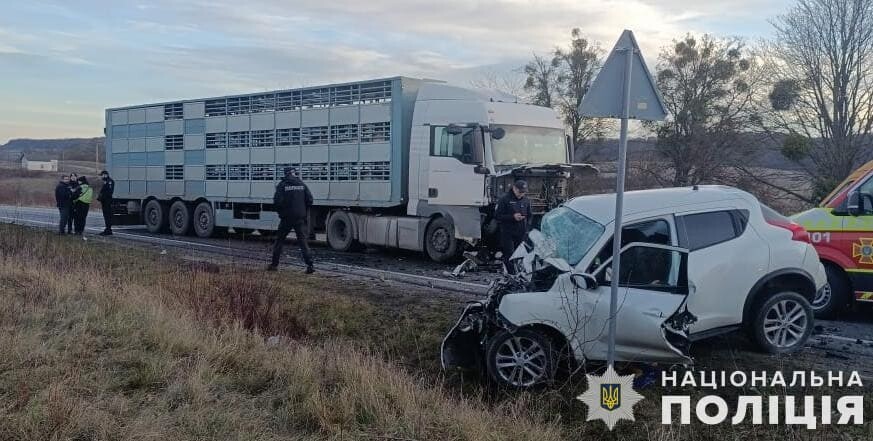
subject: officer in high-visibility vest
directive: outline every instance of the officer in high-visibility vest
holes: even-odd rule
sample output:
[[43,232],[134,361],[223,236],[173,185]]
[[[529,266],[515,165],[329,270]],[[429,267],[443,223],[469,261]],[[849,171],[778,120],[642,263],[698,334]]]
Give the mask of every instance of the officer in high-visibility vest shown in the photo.
[[88,183],[86,177],[82,176],[78,178],[78,181],[80,190],[79,195],[74,202],[76,215],[75,224],[75,234],[82,236],[85,228],[85,225],[89,209],[93,199],[93,190]]

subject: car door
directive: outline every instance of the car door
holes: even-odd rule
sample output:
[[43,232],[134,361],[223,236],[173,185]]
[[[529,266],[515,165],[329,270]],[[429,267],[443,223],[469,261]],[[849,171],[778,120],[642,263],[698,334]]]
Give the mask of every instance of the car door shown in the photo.
[[689,250],[690,255],[689,272],[692,282],[697,287],[697,294],[688,301],[688,305],[698,319],[689,331],[693,334],[735,325],[742,322],[746,297],[753,287],[769,271],[770,249],[766,241],[752,228],[748,228],[749,211],[744,208],[713,208],[675,215],[680,246]]
[[[616,360],[625,361],[687,363],[691,361],[687,353],[687,326],[694,318],[684,307],[690,292],[687,275],[688,259],[687,250],[673,246],[649,243],[633,242],[624,246],[621,251],[621,264],[617,310],[616,353]],[[598,267],[592,274],[598,283],[595,289],[576,289],[576,296],[578,317],[575,341],[586,359],[607,359],[611,288],[611,257]]]

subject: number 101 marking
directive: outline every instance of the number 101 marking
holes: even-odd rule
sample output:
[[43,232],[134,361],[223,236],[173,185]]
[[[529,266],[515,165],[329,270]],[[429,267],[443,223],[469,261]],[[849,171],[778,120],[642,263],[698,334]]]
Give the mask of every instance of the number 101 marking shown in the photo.
[[821,242],[830,243],[831,239],[831,232],[811,232],[810,235],[811,241],[814,243],[819,243]]

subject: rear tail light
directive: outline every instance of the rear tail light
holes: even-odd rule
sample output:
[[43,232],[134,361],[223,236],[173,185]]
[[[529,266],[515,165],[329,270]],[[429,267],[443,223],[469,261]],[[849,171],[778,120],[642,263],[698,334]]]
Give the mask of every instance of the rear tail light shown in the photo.
[[790,220],[772,219],[768,219],[767,223],[774,226],[788,230],[792,233],[792,240],[800,241],[808,243],[811,243],[809,234],[804,227]]

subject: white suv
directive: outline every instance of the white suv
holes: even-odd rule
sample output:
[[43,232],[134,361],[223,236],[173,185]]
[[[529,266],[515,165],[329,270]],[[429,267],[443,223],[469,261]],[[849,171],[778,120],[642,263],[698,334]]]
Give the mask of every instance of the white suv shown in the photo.
[[[742,191],[722,185],[626,192],[624,204],[620,285],[617,319],[616,361],[690,364],[689,347],[694,341],[743,328],[765,352],[784,353],[803,347],[813,328],[812,298],[826,285],[826,273],[804,229]],[[578,197],[544,215],[540,231],[532,231],[527,242],[514,253],[512,261],[519,271],[493,283],[486,300],[469,303],[458,322],[442,342],[443,367],[485,368],[492,379],[505,386],[527,387],[552,380],[561,354],[572,355],[576,361],[606,360],[615,194]]]

